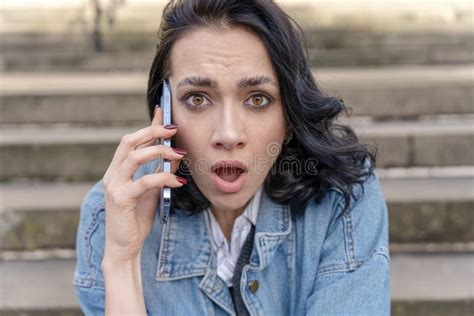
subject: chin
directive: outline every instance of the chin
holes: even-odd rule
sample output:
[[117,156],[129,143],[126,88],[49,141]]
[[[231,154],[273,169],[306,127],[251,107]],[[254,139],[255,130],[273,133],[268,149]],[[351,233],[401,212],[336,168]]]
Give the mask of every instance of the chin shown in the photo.
[[212,196],[212,198],[207,198],[214,207],[220,210],[227,211],[233,211],[242,207],[245,206],[252,196],[245,190],[238,191],[240,192],[230,194],[218,193]]

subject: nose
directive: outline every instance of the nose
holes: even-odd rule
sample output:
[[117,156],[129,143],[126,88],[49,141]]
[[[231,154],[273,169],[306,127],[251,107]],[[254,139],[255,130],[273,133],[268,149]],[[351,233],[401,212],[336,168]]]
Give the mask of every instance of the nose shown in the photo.
[[215,149],[222,149],[230,151],[237,148],[241,148],[245,147],[247,141],[247,137],[245,129],[245,123],[244,119],[237,110],[230,105],[228,106],[222,106],[214,122],[215,126],[211,141],[212,145]]

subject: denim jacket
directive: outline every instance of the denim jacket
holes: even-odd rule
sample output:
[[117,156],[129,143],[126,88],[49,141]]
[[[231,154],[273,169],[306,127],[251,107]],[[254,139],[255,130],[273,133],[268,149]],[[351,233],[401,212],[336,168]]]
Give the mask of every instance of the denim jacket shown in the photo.
[[[290,211],[289,205],[275,203],[263,191],[255,232],[254,245],[249,264],[243,268],[240,285],[241,294],[250,315],[390,315],[390,260],[388,246],[388,214],[385,199],[375,172],[362,186],[354,186],[360,197],[357,201],[351,199],[349,209],[343,212],[343,195],[336,189],[330,189],[320,201],[311,199],[304,212],[297,215]],[[225,282],[216,275],[216,258],[212,251],[207,227],[203,212],[193,213],[178,209],[172,212],[166,223],[162,223],[157,214],[151,232],[144,244],[141,254],[142,282],[146,308],[149,315],[235,315],[232,299]],[[104,315],[105,299],[104,282],[101,266],[105,237],[104,221],[105,217],[103,185],[100,180],[88,193],[81,207],[81,214],[77,237],[77,262],[74,278],[77,298],[85,315]],[[143,165],[133,177],[137,178],[151,170]]]

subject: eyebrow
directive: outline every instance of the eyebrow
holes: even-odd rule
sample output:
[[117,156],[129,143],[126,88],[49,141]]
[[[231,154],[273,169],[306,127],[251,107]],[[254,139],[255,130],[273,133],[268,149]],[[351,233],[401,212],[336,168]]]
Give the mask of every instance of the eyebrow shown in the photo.
[[[258,76],[254,76],[248,77],[241,79],[237,84],[237,88],[242,89],[249,88],[261,85],[269,84],[279,87],[276,81],[268,77],[263,75]],[[178,83],[177,88],[179,88],[186,85],[190,85],[196,87],[218,88],[218,84],[216,80],[211,79],[207,77],[191,76],[192,77],[187,77],[182,80]]]

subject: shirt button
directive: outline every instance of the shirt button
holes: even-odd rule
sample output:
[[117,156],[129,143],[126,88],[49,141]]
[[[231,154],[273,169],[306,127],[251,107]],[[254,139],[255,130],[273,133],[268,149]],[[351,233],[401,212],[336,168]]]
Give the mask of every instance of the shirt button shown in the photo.
[[249,282],[249,288],[252,293],[256,293],[258,289],[259,285],[259,282],[257,280],[253,280]]

